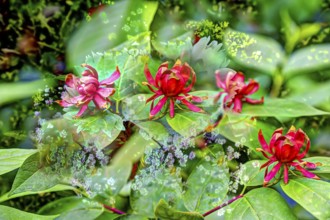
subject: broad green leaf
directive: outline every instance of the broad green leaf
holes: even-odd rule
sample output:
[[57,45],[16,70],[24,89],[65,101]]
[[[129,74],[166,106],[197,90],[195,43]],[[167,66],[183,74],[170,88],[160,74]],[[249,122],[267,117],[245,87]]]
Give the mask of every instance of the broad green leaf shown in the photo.
[[269,74],[273,74],[277,68],[283,61],[284,56],[283,51],[279,43],[271,38],[269,38],[257,35],[248,34],[228,29],[225,34],[224,43],[226,50],[228,54],[235,62],[244,67],[263,72]]
[[26,158],[27,158],[38,151],[34,149],[0,149],[0,175],[9,172],[18,168],[22,165]]
[[27,195],[38,194],[42,194],[50,192],[54,192],[67,190],[71,190],[75,191],[76,188],[72,187],[73,186],[58,184],[51,188],[45,190],[34,192],[24,192],[12,195],[13,196],[9,196],[9,193],[7,193],[1,196],[0,199],[0,203],[4,202],[5,201],[19,197],[25,196]]
[[165,220],[203,220],[204,218],[202,215],[197,212],[184,212],[178,211],[170,207],[164,200],[160,200],[160,201],[156,207],[155,212],[156,217]]
[[140,131],[139,131],[142,136],[146,137],[146,139],[155,138],[155,139],[160,141],[166,139],[168,136],[168,132],[164,126],[159,122],[153,121],[148,121],[144,122],[140,122],[136,124],[140,129]]
[[118,217],[114,219],[116,220],[149,220],[149,218],[145,216],[141,215],[132,214],[129,214],[125,215],[121,215]]
[[151,102],[147,103],[146,105],[146,100],[153,95],[149,94],[138,94],[133,96],[125,98],[122,103],[122,115],[123,113],[125,119],[131,121],[139,120],[143,120],[145,121],[149,119],[150,106]]
[[291,100],[285,99],[265,99],[264,104],[260,105],[256,105],[246,104],[243,105],[243,109],[241,115],[251,116],[274,117],[297,117],[306,116],[325,115],[329,115],[330,113],[319,110],[309,105],[299,102]]
[[286,76],[290,76],[295,74],[312,73],[323,70],[330,69],[330,60],[329,56],[330,52],[330,44],[321,44],[319,45],[314,45],[306,47],[307,48],[300,49],[293,53],[288,60],[283,69],[283,74]]
[[239,143],[250,148],[255,154],[255,156],[263,157],[261,153],[255,151],[255,149],[261,147],[258,138],[258,133],[261,129],[266,140],[270,140],[272,134],[276,128],[274,125],[267,123],[257,119],[252,119],[249,117],[230,114],[226,114],[221,120],[219,124],[214,131],[222,135],[228,139],[234,142]]
[[132,169],[132,165],[133,165],[129,158],[126,159],[128,160],[118,161],[116,163],[112,163],[108,166],[107,167],[103,167],[98,173],[90,178],[91,186],[91,191],[96,193],[106,198],[117,195],[125,185],[127,182],[131,174]]
[[130,203],[134,213],[151,218],[155,218],[154,212],[157,205],[160,200],[163,199],[166,201],[171,201],[173,204],[173,208],[180,209],[181,207],[179,203],[182,201],[182,186],[181,179],[177,176],[175,174],[171,174],[169,170],[165,169],[162,169],[150,174],[142,180],[138,179],[135,180],[139,187],[137,188],[132,188],[130,199]]
[[250,186],[258,186],[263,185],[264,179],[265,168],[261,170],[260,171],[260,166],[266,162],[266,160],[251,160],[242,165],[241,172],[239,176],[241,181],[242,186],[243,185]]
[[47,205],[43,206],[38,212],[40,214],[49,214],[56,215],[54,214],[60,215],[55,219],[62,220],[70,220],[74,219],[85,220],[95,219],[102,214],[103,210],[103,206],[98,203],[94,201],[89,200],[85,198],[81,198],[74,196],[72,197],[68,197],[59,199],[47,204]]
[[[304,84],[305,86],[304,90],[301,92],[297,93],[297,92],[292,94],[292,96],[288,97],[288,99],[298,101],[313,106],[328,107],[327,110],[330,110],[329,104],[330,96],[330,82],[327,82],[323,83],[315,83],[315,85],[308,85]],[[298,84],[299,80],[296,84],[298,87],[303,81]]]
[[[115,140],[121,131],[124,130],[123,122],[121,117],[115,114],[107,112],[102,112],[94,115],[77,118],[74,117],[79,110],[74,110],[66,113],[63,117],[69,121],[76,129],[76,133],[82,135],[84,139],[88,140],[92,138],[96,146],[100,148],[104,148]],[[98,135],[95,137],[96,133]]]
[[101,215],[96,218],[95,220],[113,220],[117,218],[119,218],[117,217],[121,215],[116,214],[106,211],[104,211]]
[[30,82],[25,82],[5,83],[1,83],[0,86],[0,98],[1,96],[0,102],[0,106],[7,103],[19,100],[20,99],[27,98],[31,98],[32,96],[33,95],[39,91],[39,89],[45,87],[46,85],[50,86],[53,84],[53,80],[47,79],[49,80],[41,80]]
[[16,220],[20,219],[29,220],[51,220],[55,219],[58,215],[50,215],[46,216],[40,215],[35,214],[26,212],[13,208],[5,206],[0,205],[0,219],[7,220]]
[[283,190],[287,195],[298,203],[318,219],[330,219],[330,184],[324,181],[311,179],[307,178],[299,178],[297,179],[290,179],[288,185],[281,182],[281,186]]
[[220,165],[215,162],[211,161],[204,161],[195,168],[190,175],[187,180],[186,185],[187,189],[184,195],[184,203],[186,208],[190,211],[194,211],[202,213],[207,211],[216,206],[222,203],[227,193],[229,185],[229,175],[228,170],[225,164]]
[[243,220],[247,219],[252,220],[267,219],[276,219],[280,220],[284,219],[289,220],[295,220],[296,218],[292,212],[290,208],[286,202],[280,194],[274,190],[270,188],[258,188],[250,191],[241,198],[240,198],[231,204],[226,208],[225,219],[232,220]]
[[130,36],[134,36],[144,32],[149,31],[149,27],[152,21],[158,6],[157,2],[146,2],[138,0],[134,1],[130,1],[126,0],[126,1],[115,2],[115,3],[106,7],[103,11],[89,21],[83,22],[70,39],[67,45],[68,62],[69,66],[72,66],[83,62],[86,56],[93,51],[100,51],[102,52],[112,48],[126,41]]
[[40,192],[51,188],[61,183],[58,175],[50,170],[47,170],[40,168],[40,157],[39,153],[36,153],[27,158],[19,169],[14,181],[10,192],[9,197],[19,193],[28,192]]
[[206,114],[193,112],[186,110],[188,111],[182,112],[176,112],[174,118],[170,118],[169,114],[166,115],[166,119],[171,128],[180,134],[184,136],[193,136],[204,130],[209,124],[209,116]]

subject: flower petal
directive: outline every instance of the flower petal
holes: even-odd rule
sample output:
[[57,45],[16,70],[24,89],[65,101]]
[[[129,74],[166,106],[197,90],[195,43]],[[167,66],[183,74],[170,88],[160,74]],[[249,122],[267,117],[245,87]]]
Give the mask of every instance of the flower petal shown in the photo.
[[115,89],[113,88],[99,88],[97,92],[98,94],[105,98],[110,96],[114,94],[115,93]]
[[248,95],[250,95],[256,92],[259,88],[259,83],[255,82],[257,81],[251,80],[250,81],[245,87],[243,87],[242,91],[241,89],[241,94]]
[[315,174],[310,172],[306,170],[297,163],[295,162],[291,163],[291,165],[295,167],[295,169],[302,173],[305,177],[310,178],[318,178]]
[[149,117],[151,118],[159,112],[166,103],[168,98],[169,97],[164,96],[156,105],[157,106],[155,106],[151,109]]
[[84,63],[85,64],[81,64],[81,66],[87,68],[87,71],[85,71],[81,74],[84,76],[91,76],[97,79],[98,79],[98,74],[96,70],[96,69],[89,65]]
[[233,111],[236,112],[240,113],[242,110],[242,101],[239,97],[235,97],[234,102],[234,104]]
[[195,112],[199,112],[201,113],[205,111],[203,110],[189,102],[185,99],[183,99],[181,100],[182,104],[186,105],[190,110]]
[[150,84],[156,87],[156,84],[154,79],[150,72],[150,71],[147,64],[145,64],[144,71],[144,73],[149,84]]
[[288,167],[288,166],[286,163],[284,166],[284,183],[287,184],[289,180]]
[[265,150],[267,152],[272,154],[272,152],[271,152],[269,147],[262,133],[262,131],[260,128],[258,135],[258,139],[261,146],[263,150]]
[[78,86],[79,78],[72,74],[68,74],[65,79],[65,83],[68,87],[75,88],[76,88],[77,84]]
[[264,179],[264,183],[266,183],[266,184],[272,179],[273,179],[280,169],[282,165],[283,164],[279,162],[279,163],[275,165],[272,169],[267,175]]
[[107,101],[104,99],[106,98],[104,98],[98,94],[95,94],[93,98],[93,101],[95,105],[98,109],[102,109],[107,108]]
[[119,70],[118,66],[116,66],[116,70],[113,72],[111,76],[106,79],[102,80],[100,83],[102,85],[104,85],[109,86],[113,84],[113,82],[119,78],[121,74]]
[[173,118],[175,114],[174,106],[175,104],[173,99],[171,97],[170,102],[170,106],[169,107],[170,113],[170,117]]
[[88,103],[87,103],[83,105],[82,105],[79,111],[76,116],[76,117],[80,117],[87,109],[88,107]]
[[263,104],[264,102],[264,98],[263,96],[260,100],[256,100],[249,98],[246,97],[245,100],[247,103],[254,104]]

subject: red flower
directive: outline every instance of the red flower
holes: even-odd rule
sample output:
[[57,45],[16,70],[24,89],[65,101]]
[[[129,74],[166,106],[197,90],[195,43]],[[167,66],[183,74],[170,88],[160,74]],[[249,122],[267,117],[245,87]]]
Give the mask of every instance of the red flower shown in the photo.
[[[307,135],[300,129],[297,130],[292,126],[286,135],[282,135],[283,128],[275,130],[268,145],[265,140],[261,130],[259,132],[258,138],[261,145],[262,149],[258,148],[257,151],[261,151],[262,153],[268,160],[265,164],[262,165],[260,169],[266,167],[265,175],[264,180],[264,186],[266,186],[270,180],[274,178],[279,171],[282,166],[284,167],[284,180],[285,184],[289,182],[289,178],[288,171],[292,165],[297,171],[301,172],[304,177],[310,178],[319,179],[315,174],[308,171],[303,168],[303,165],[311,169],[315,169],[317,165],[310,162],[306,162],[302,160],[308,151],[310,147],[310,141]],[[268,174],[268,167],[275,162],[276,164]],[[305,149],[303,151],[303,145],[306,145]]]
[[99,109],[103,108],[103,109],[107,108],[110,101],[108,97],[114,94],[116,89],[112,88],[114,81],[120,77],[118,66],[112,75],[108,78],[99,82],[98,78],[98,74],[96,70],[91,66],[86,64],[81,65],[87,69],[83,71],[81,79],[77,77],[72,74],[68,74],[65,81],[66,85],[66,92],[62,93],[62,100],[56,101],[63,107],[69,107],[74,105],[81,108],[80,109],[76,116],[80,117],[86,110],[90,101],[93,101],[96,107]]
[[218,72],[216,72],[216,82],[218,87],[223,89],[224,91],[220,92],[215,98],[214,102],[218,101],[222,94],[226,94],[223,101],[224,107],[228,109],[233,105],[233,111],[238,113],[242,111],[242,102],[246,102],[252,104],[262,104],[264,101],[263,97],[259,100],[254,100],[247,97],[246,96],[250,95],[256,92],[259,88],[259,84],[254,80],[250,79],[248,85],[244,81],[244,77],[243,73],[239,72],[229,71],[225,76],[223,80],[221,79],[222,75]]
[[[148,86],[151,91],[155,94],[148,99],[146,103],[152,101],[150,112],[150,119],[159,112],[167,102],[169,100],[170,117],[173,118],[175,114],[174,107],[176,101],[179,100],[182,104],[186,105],[189,109],[195,112],[203,112],[203,110],[194,105],[189,102],[190,99],[196,102],[203,102],[202,98],[195,96],[189,95],[188,93],[192,88],[196,80],[196,75],[192,68],[186,63],[182,65],[179,59],[174,65],[172,69],[168,69],[168,62],[161,64],[156,74],[155,79],[153,78],[147,65],[145,65],[144,73],[148,81],[143,83],[143,84]],[[162,97],[158,103],[154,107],[154,102],[158,97]]]

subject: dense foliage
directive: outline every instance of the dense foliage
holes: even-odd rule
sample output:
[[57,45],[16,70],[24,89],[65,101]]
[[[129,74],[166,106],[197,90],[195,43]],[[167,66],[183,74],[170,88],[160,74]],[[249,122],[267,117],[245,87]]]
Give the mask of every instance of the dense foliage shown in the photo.
[[45,0],[25,4],[15,1],[4,1],[0,11],[1,35],[9,36],[1,41],[0,66],[1,70],[0,99],[0,219],[170,219],[330,219],[330,83],[329,2],[318,0],[267,1],[250,0],[240,3],[229,1],[154,1],[132,0],[94,2],[66,1],[60,4]]

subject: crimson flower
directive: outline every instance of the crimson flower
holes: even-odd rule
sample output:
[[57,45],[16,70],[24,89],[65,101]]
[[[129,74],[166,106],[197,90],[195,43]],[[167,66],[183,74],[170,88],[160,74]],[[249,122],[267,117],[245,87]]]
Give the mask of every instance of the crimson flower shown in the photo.
[[222,94],[226,94],[223,101],[224,105],[226,109],[230,108],[233,104],[233,111],[238,113],[242,111],[242,102],[246,102],[252,104],[262,104],[264,101],[263,97],[259,100],[254,100],[245,96],[253,94],[259,89],[259,84],[251,78],[247,84],[244,81],[244,77],[243,73],[239,72],[230,71],[226,74],[224,79],[221,78],[223,77],[218,70],[216,73],[216,82],[218,87],[224,90],[218,94],[215,98],[214,102],[218,101]]
[[112,83],[120,77],[120,72],[117,66],[116,69],[110,77],[99,82],[98,78],[98,74],[96,70],[91,66],[86,64],[82,64],[82,68],[83,67],[87,68],[83,71],[81,79],[77,77],[72,74],[68,74],[65,80],[66,85],[65,87],[66,91],[62,93],[62,100],[57,101],[62,107],[66,107],[75,106],[80,107],[80,111],[77,113],[76,117],[80,117],[84,113],[88,107],[88,104],[92,101],[98,109],[103,109],[107,108],[110,102],[108,97],[114,94],[115,90]]
[[[204,100],[200,97],[189,95],[188,93],[192,88],[195,83],[196,79],[195,73],[191,67],[186,63],[182,65],[179,59],[174,65],[172,69],[168,69],[168,62],[161,63],[154,80],[146,63],[144,72],[148,82],[144,82],[143,84],[148,86],[149,89],[155,94],[148,99],[147,99],[146,103],[152,101],[150,112],[150,118],[154,117],[163,107],[169,100],[170,117],[173,118],[175,114],[174,107],[177,100],[188,107],[191,111],[198,112],[205,112],[196,106],[189,102],[191,100],[195,102],[201,102]],[[162,97],[156,105],[154,107],[154,102],[158,97]]]
[[[318,165],[310,162],[306,162],[302,160],[308,151],[310,147],[310,141],[307,135],[300,129],[296,130],[296,129],[293,125],[289,130],[286,135],[282,135],[283,129],[281,128],[275,130],[268,145],[265,140],[261,130],[259,131],[258,138],[261,145],[263,149],[257,148],[257,151],[261,151],[262,153],[268,160],[265,164],[262,165],[260,169],[266,167],[265,175],[264,180],[264,187],[268,184],[270,180],[274,178],[279,171],[282,166],[284,167],[284,184],[288,183],[289,179],[288,172],[291,166],[295,168],[295,170],[300,171],[304,177],[310,178],[319,179],[315,174],[310,172],[303,168],[304,167],[311,169],[315,169]],[[273,163],[277,164],[268,173],[268,168]],[[306,145],[305,149],[303,151],[303,145]]]

